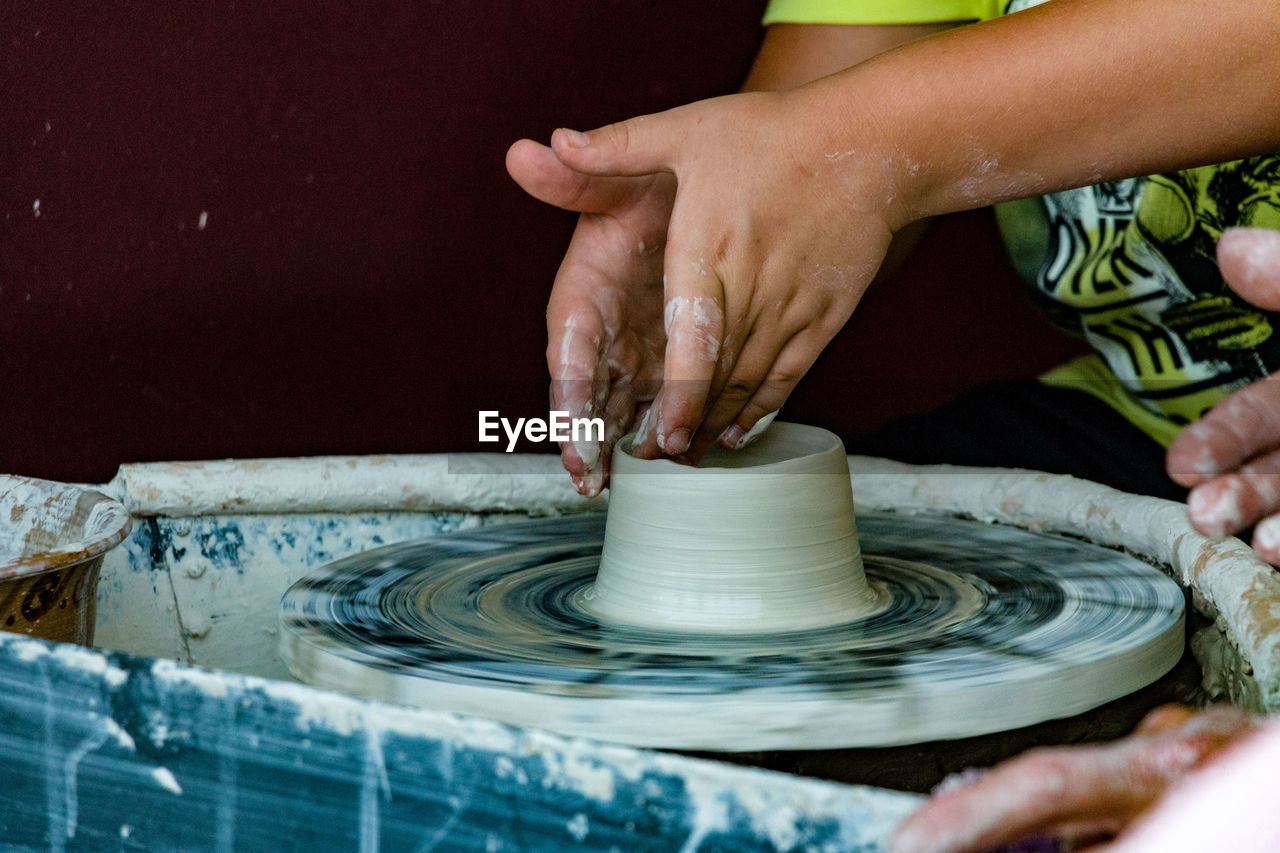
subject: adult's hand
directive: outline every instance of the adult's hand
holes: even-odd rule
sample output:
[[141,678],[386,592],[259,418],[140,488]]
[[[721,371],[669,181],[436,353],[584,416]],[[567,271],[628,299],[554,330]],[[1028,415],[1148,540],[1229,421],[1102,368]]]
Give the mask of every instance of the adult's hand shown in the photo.
[[[1279,373],[1235,392],[1182,432],[1170,448],[1167,460],[1167,472],[1179,484],[1193,488],[1188,500],[1190,521],[1202,534],[1218,537],[1235,534],[1257,523],[1251,544],[1262,559],[1280,567],[1280,380]],[[1226,280],[1237,293],[1256,306],[1273,311],[1280,310],[1280,231],[1237,227],[1223,233],[1217,248],[1219,265]]]
[[1062,836],[1087,840],[1121,833],[1137,816],[1160,799],[1172,785],[1220,749],[1254,730],[1256,723],[1249,714],[1226,705],[1199,712],[1180,706],[1167,706],[1151,712],[1131,735],[1112,744],[1038,749],[1008,761],[985,773],[975,774],[950,785],[946,783],[898,828],[889,848],[895,853],[963,853],[990,848],[1036,836]]
[[1150,810],[1110,849],[1108,853],[1145,853],[1149,851],[1195,851],[1222,850],[1234,853],[1273,853],[1280,848],[1280,825],[1275,808],[1274,782],[1275,768],[1280,765],[1280,726],[1273,720],[1250,736],[1241,738],[1205,767],[1187,778]]

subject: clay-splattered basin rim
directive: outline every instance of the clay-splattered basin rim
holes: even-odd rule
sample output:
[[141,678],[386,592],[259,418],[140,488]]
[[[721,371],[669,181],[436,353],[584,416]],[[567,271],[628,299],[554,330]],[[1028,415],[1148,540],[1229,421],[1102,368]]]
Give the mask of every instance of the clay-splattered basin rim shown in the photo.
[[104,554],[123,540],[131,528],[131,516],[122,504],[97,491],[59,482],[9,475],[0,475],[0,581],[30,576],[82,563]]

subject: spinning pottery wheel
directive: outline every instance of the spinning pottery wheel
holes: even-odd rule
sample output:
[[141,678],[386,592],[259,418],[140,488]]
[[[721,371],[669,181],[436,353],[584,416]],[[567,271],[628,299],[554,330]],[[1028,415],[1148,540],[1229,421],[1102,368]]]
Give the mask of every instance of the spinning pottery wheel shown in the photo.
[[[787,580],[817,592],[791,606],[794,628],[778,623],[752,596],[721,597],[734,620],[718,622],[705,590],[663,588],[662,576],[683,543],[675,533],[657,549],[658,579],[617,596],[606,582],[610,571],[643,578],[626,559],[600,562],[622,535],[611,504],[609,544],[603,517],[586,515],[497,526],[379,548],[334,563],[297,582],[281,601],[282,650],[292,673],[302,681],[367,696],[642,746],[727,751],[883,746],[978,735],[1076,714],[1137,690],[1169,671],[1183,652],[1183,595],[1178,585],[1136,558],[1074,539],[950,518],[867,513],[856,518],[862,557],[855,541],[815,576],[801,571]],[[657,620],[616,614],[644,614],[641,599],[674,600],[695,602],[690,614],[713,614],[701,623],[664,606]],[[825,542],[841,542],[846,521],[839,507],[806,534]],[[796,454],[785,442],[808,428],[775,424],[774,451]],[[847,467],[840,478],[808,481],[801,490],[812,495],[814,482],[849,491]],[[623,466],[615,468],[614,502],[630,494]],[[779,489],[775,483],[770,515],[746,518],[755,527],[778,515]],[[709,562],[710,587],[733,585]],[[691,576],[687,569],[668,573],[677,584]],[[679,482],[652,483],[668,491]]]

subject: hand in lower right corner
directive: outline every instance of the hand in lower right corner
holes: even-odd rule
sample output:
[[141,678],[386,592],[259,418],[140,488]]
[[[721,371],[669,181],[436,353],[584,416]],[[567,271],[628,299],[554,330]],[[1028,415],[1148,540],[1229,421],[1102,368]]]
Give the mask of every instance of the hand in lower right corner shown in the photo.
[[953,784],[943,783],[927,802],[900,825],[890,844],[891,853],[972,853],[1035,838],[1052,837],[1089,841],[1123,834],[1128,825],[1161,799],[1170,788],[1220,750],[1253,732],[1258,724],[1250,714],[1230,706],[1219,706],[1198,712],[1184,706],[1165,706],[1150,713],[1130,736],[1108,744],[1034,749],[984,772],[969,773]]

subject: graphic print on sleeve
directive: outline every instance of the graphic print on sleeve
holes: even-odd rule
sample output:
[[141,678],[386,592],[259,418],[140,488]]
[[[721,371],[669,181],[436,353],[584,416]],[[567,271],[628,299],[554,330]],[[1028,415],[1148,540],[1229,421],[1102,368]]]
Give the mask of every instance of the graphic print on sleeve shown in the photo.
[[[1280,229],[1280,156],[1272,155],[1159,176],[1107,183],[1001,206],[997,214],[1015,262],[1055,321],[1084,335],[1133,403],[1177,427],[1196,419],[1227,393],[1280,369],[1280,318],[1240,301],[1223,281],[1216,265],[1215,245],[1223,230],[1236,224]],[[1087,389],[1112,402],[1115,395],[1104,389]]]

